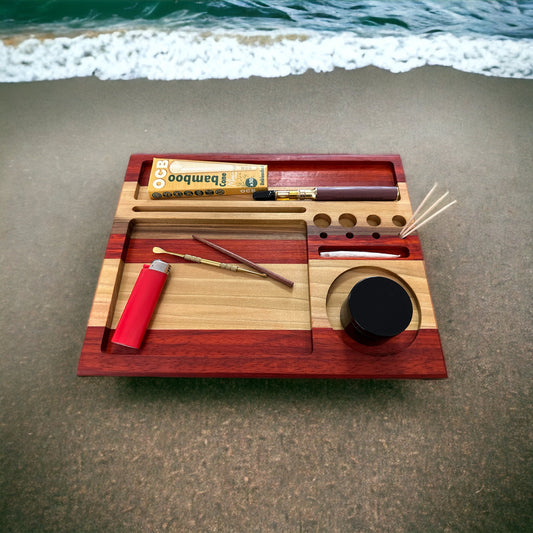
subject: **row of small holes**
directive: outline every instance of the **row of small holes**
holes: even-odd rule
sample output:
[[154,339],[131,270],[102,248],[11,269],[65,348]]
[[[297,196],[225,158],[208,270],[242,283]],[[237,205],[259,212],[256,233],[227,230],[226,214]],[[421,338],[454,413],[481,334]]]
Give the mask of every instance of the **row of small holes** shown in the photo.
[[[339,218],[339,223],[345,228],[353,227],[357,224],[357,220],[355,216],[351,214],[342,214]],[[316,226],[324,228],[331,226],[331,217],[326,214],[317,214],[313,220]],[[367,216],[366,220],[368,225],[375,227],[381,225],[381,218],[377,215],[372,214]],[[394,215],[392,219],[393,224],[398,227],[403,227],[406,223],[406,219],[400,215]]]
[[[328,233],[326,232],[322,232],[321,231],[320,236],[322,239],[326,239],[328,237]],[[372,237],[375,239],[379,239],[381,235],[377,232],[373,232],[375,233],[372,233]],[[345,235],[348,239],[352,239],[354,236],[354,234],[350,232],[349,232]]]

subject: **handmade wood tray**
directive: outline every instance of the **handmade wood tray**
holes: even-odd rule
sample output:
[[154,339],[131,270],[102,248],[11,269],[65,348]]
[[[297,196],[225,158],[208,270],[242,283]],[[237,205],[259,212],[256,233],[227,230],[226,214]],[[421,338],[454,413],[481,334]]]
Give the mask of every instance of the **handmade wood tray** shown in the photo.
[[[420,243],[416,233],[402,240],[398,234],[412,213],[400,157],[396,155],[376,156],[339,155],[139,154],[130,157],[94,299],[78,367],[79,376],[313,377],[330,378],[445,378],[446,368],[426,276]],[[146,190],[153,157],[245,162],[268,165],[268,188],[369,185],[398,185],[400,198],[395,201],[254,201],[249,195],[191,199],[150,200]],[[340,323],[340,308],[354,283],[373,274],[389,277],[401,284],[411,297],[414,311],[411,323],[403,333],[379,345],[362,344],[350,337]],[[111,343],[112,335],[142,266],[157,258],[173,265],[140,350],[134,350]],[[235,262],[221,253],[192,238],[192,234],[203,237],[294,281],[292,289],[272,279],[224,270],[152,253],[153,246],[224,262]],[[324,251],[351,251],[364,250],[397,254],[398,258],[363,259],[323,257]]]

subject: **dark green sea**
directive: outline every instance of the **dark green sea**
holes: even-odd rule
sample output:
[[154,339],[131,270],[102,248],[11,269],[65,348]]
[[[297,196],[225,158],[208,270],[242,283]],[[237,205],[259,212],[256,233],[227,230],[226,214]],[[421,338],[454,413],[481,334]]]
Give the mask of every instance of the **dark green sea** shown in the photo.
[[238,78],[253,76],[275,77],[302,73],[308,70],[323,72],[337,68],[354,69],[372,65],[395,72],[403,72],[425,65],[443,65],[470,72],[493,76],[533,78],[533,1],[452,0],[290,1],[201,1],[167,0],[156,1],[82,0],[15,0],[0,4],[0,81],[9,82],[88,76],[96,76],[103,79],[183,79]]

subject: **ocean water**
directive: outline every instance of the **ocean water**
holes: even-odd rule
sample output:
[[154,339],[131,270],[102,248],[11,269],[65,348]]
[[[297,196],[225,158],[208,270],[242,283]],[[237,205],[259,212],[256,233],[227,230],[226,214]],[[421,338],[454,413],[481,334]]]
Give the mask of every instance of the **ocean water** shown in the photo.
[[533,0],[469,0],[368,0],[364,1],[318,0],[219,1],[161,0],[157,1],[95,0],[6,0],[0,6],[0,82],[20,82],[93,76],[106,80],[144,78],[156,80],[194,80],[218,78],[276,77],[301,74],[307,71],[327,72],[336,68],[357,69],[371,65],[397,73],[428,65],[448,66],[463,71],[491,76],[533,79]]

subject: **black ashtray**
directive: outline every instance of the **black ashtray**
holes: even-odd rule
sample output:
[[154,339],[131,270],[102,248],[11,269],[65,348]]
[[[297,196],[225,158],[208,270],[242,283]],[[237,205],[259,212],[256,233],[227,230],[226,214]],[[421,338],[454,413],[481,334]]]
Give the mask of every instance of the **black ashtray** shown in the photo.
[[413,314],[413,305],[410,297],[406,290],[398,283],[390,278],[379,276],[365,278],[355,284],[341,307],[341,322],[346,332],[357,341],[368,344],[378,344],[398,335],[404,331],[410,324]]

